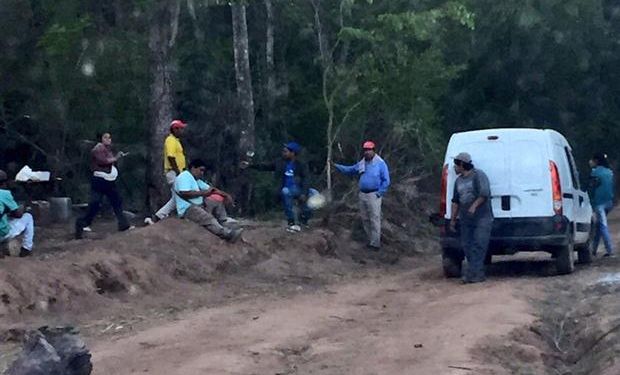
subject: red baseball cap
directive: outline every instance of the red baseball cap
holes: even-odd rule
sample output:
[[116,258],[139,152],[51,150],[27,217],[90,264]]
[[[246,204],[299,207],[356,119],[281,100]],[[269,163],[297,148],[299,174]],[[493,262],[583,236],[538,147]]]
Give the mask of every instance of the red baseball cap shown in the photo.
[[375,149],[376,147],[375,143],[373,141],[367,140],[369,141],[364,142],[362,148],[365,149]]
[[173,120],[170,124],[170,129],[181,129],[186,127],[187,125],[188,124],[180,120]]

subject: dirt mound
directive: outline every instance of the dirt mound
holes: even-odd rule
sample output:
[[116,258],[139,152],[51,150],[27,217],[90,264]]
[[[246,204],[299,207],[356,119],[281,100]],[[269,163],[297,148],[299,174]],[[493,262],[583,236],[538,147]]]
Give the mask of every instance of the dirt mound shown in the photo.
[[226,243],[194,224],[175,219],[170,219],[156,225],[114,235],[101,240],[84,240],[67,242],[63,250],[45,257],[35,257],[26,261],[16,258],[4,258],[0,272],[0,317],[31,312],[66,311],[81,311],[105,304],[112,298],[160,293],[188,282],[193,283],[209,282],[217,278],[218,273],[230,274],[267,260],[276,252],[286,249],[299,253],[328,254],[332,233],[319,229],[293,236],[283,231],[281,227],[271,225],[249,228],[244,233],[241,241],[235,244]]
[[[439,253],[437,237],[437,230],[427,219],[429,215],[438,211],[439,203],[437,194],[421,192],[417,185],[421,182],[419,178],[410,178],[391,186],[388,194],[382,202],[382,243],[389,251],[408,256]],[[323,225],[338,233],[339,238],[346,234],[358,242],[365,242],[366,238],[359,217],[357,195],[353,192],[344,195],[342,200],[336,202],[323,214]]]
[[595,374],[608,375],[620,373],[620,364],[617,360],[617,354],[620,350],[620,306],[617,302],[617,296],[620,291],[620,275],[617,271],[620,261],[613,259],[598,270],[609,272],[591,274],[582,278],[578,283],[559,282],[548,287],[544,297],[533,301],[539,319],[531,326],[517,329],[507,337],[498,337],[477,350],[476,354],[488,361],[500,365],[512,374],[532,374],[549,373],[583,375]]

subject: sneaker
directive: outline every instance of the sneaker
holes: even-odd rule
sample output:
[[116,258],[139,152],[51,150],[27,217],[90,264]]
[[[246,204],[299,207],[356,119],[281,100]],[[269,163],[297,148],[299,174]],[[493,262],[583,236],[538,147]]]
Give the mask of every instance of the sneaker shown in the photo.
[[297,233],[301,231],[301,227],[299,225],[295,224],[293,225],[289,225],[286,230],[289,232],[293,233]]
[[31,255],[32,251],[22,247],[20,250],[19,257],[27,257]]
[[87,226],[85,227],[84,227],[81,229],[85,232],[92,232],[92,231],[91,227]]
[[147,216],[144,220],[144,224],[147,225],[151,225],[155,224],[155,222],[152,218],[148,217]]
[[229,217],[228,217],[224,220],[223,220],[222,224],[237,224],[239,221],[233,218]]
[[233,243],[238,242],[236,241],[240,238],[243,231],[243,229],[241,228],[234,228],[236,229],[232,229],[225,238],[228,242]]
[[613,253],[606,253],[602,256],[604,257],[608,257],[613,258],[615,257],[615,254]]

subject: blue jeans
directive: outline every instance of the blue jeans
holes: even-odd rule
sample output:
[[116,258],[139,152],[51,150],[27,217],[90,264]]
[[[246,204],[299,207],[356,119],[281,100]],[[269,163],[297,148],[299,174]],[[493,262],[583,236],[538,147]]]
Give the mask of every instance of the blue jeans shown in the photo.
[[607,253],[609,254],[613,253],[613,246],[611,238],[609,231],[607,219],[607,215],[612,207],[612,203],[611,202],[602,205],[598,205],[594,207],[594,212],[597,222],[595,228],[594,236],[592,245],[593,253],[596,254],[600,241],[601,236],[602,237]]
[[484,262],[488,249],[493,222],[493,218],[483,218],[481,219],[462,219],[460,227],[461,233],[461,245],[468,263],[468,267],[464,275],[464,280],[470,280],[479,281],[485,279],[485,269]]
[[[292,187],[283,187],[281,191],[281,195],[285,214],[287,219],[289,223],[295,223],[296,221],[294,210],[295,201],[299,201],[299,199],[302,194],[302,192],[300,188],[296,186]],[[305,201],[300,203],[301,207],[301,215],[300,219],[302,223],[306,222],[311,218],[312,211],[307,205]],[[306,192],[306,198],[308,197],[310,192]]]

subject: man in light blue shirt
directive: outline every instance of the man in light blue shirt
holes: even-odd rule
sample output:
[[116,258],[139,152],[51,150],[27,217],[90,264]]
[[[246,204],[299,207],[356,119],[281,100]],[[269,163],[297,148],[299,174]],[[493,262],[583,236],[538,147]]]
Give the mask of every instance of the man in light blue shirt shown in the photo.
[[229,228],[222,226],[214,216],[205,207],[205,198],[215,193],[227,197],[231,196],[217,189],[213,188],[202,180],[206,169],[206,164],[202,160],[196,159],[189,164],[189,169],[179,174],[176,178],[174,184],[175,200],[177,212],[179,217],[190,220],[204,227],[211,232],[219,237],[231,242],[238,240],[242,232],[242,228]]
[[390,183],[389,169],[386,163],[375,151],[376,144],[371,141],[366,141],[363,145],[364,158],[357,163],[349,166],[339,164],[335,164],[335,168],[343,174],[352,176],[359,175],[359,187],[360,213],[365,231],[369,240],[368,246],[374,250],[379,250],[381,245],[381,210],[382,198],[386,193],[389,187]]

